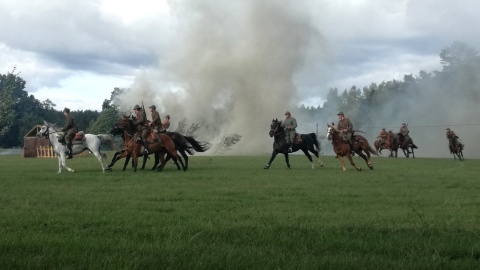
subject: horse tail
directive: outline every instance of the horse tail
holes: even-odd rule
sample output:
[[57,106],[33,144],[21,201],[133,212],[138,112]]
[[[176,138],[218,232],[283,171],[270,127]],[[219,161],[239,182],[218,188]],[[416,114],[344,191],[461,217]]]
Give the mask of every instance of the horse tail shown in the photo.
[[189,136],[184,136],[186,140],[190,143],[194,150],[198,152],[204,152],[208,150],[212,146],[208,143],[205,143],[196,141],[193,137]]
[[306,135],[310,137],[311,137],[313,141],[314,146],[315,146],[317,151],[320,152],[321,148],[320,150],[320,145],[317,139],[317,137],[315,133],[310,133]]
[[370,144],[368,144],[368,151],[373,154],[377,156],[379,156],[379,154],[377,150],[373,148],[372,148]]
[[108,134],[99,134],[97,135],[96,135],[99,139],[101,143],[101,144],[105,144],[109,146],[114,150],[116,151],[120,151],[120,149],[114,145],[112,138],[112,136]]

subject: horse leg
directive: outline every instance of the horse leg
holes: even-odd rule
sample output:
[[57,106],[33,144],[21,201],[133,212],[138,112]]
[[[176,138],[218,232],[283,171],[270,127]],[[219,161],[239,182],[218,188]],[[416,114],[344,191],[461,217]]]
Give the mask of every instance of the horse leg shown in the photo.
[[157,170],[158,172],[162,171],[166,163],[164,155],[166,154],[162,152],[162,153],[159,154],[160,161],[160,165]]
[[[349,160],[351,165],[358,171],[361,171],[361,167],[358,166],[358,168],[354,162],[352,157],[350,153],[349,153],[346,155],[348,159]],[[343,164],[344,168],[345,168],[345,166],[344,162]],[[361,151],[360,154],[362,154]],[[345,172],[346,169],[345,169],[344,169]],[[358,155],[358,152],[357,153]]]
[[287,165],[287,169],[291,169],[289,161],[289,157],[288,152],[284,152],[285,160],[285,161]]
[[160,153],[156,152],[154,154],[154,166],[152,168],[153,171],[158,165],[159,163],[159,154]]
[[[345,173],[346,170],[345,162],[342,155],[338,154],[337,153],[338,159],[341,163],[342,168]],[[349,158],[351,161],[352,163],[353,161],[351,158],[350,154],[349,153]]]
[[414,151],[413,149],[415,148],[411,147],[412,158],[415,158]]
[[70,172],[75,172],[75,170],[71,168],[69,168],[66,164],[66,155],[63,150],[63,152],[60,152],[59,157],[58,155],[59,161],[59,169],[58,173],[62,173],[61,172],[62,167],[66,169]]
[[366,152],[366,155],[363,153],[361,149],[359,149],[358,152],[355,152],[363,159],[364,159],[368,167],[372,170],[373,170],[373,165],[371,163],[370,157],[370,153],[368,151],[364,151]]
[[106,167],[103,156],[99,151],[95,151],[91,153],[95,154],[94,155],[99,161],[101,165],[103,173],[107,170],[111,170],[111,168],[106,168]]
[[[311,152],[318,158],[318,162],[320,165],[320,167],[323,167],[323,163],[320,158],[320,152],[314,149],[313,145],[312,147],[309,147],[312,149],[307,149]],[[313,163],[312,165],[312,170],[313,168]]]
[[189,157],[188,156],[184,150],[179,150],[180,153],[185,161],[185,170],[188,169],[188,161]]
[[265,167],[263,168],[266,169],[270,169],[268,168],[272,165],[271,164],[275,158],[278,153],[276,150],[273,150],[272,155],[269,161]]
[[314,169],[314,164],[311,156],[307,149],[303,149],[302,147],[301,151],[302,150],[309,160],[311,164],[311,168]]

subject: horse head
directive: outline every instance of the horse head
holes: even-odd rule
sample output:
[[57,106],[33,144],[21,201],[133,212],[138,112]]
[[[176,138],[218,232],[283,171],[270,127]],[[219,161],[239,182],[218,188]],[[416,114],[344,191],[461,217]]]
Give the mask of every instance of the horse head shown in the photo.
[[332,140],[334,138],[335,134],[337,134],[339,131],[335,126],[333,122],[331,123],[333,124],[327,124],[328,128],[327,131],[327,135],[328,133],[327,138],[328,140]]
[[53,126],[49,123],[45,121],[44,120],[44,124],[37,133],[36,136],[39,137],[48,137],[48,136],[51,127],[53,130]]
[[272,119],[272,121],[270,127],[269,136],[272,137],[273,137],[280,132],[284,131],[283,130],[283,127],[281,125],[282,121],[280,121],[277,119]]

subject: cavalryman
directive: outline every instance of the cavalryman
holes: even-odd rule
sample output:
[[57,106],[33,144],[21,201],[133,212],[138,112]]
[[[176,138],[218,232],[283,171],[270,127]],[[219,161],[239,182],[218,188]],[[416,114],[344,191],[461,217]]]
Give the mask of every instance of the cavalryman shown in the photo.
[[382,147],[384,147],[386,139],[387,133],[385,129],[386,128],[382,128],[382,129],[378,137],[376,138],[379,138],[380,142]]
[[449,148],[451,148],[453,144],[458,138],[458,137],[455,133],[454,131],[449,128],[445,129],[447,130],[446,132],[446,136],[449,141]]
[[147,125],[147,121],[145,113],[139,105],[135,105],[134,107],[134,111],[136,115],[136,119],[133,123],[136,127],[137,131],[141,136],[144,146],[144,153],[148,155],[148,147],[147,138],[149,131]]
[[167,114],[164,118],[161,124],[161,132],[167,132],[170,125],[170,115]]
[[288,110],[285,114],[285,119],[282,124],[282,125],[285,129],[286,142],[288,147],[288,152],[292,153],[292,144],[294,140],[296,134],[297,120],[293,117],[292,117],[290,112]]
[[403,135],[404,141],[405,141],[409,142],[412,146],[414,148],[418,148],[413,142],[413,141],[409,135],[409,130],[407,124],[403,123],[401,127],[400,128],[399,133]]
[[64,139],[65,140],[67,147],[68,151],[68,155],[67,159],[71,159],[73,158],[72,153],[72,140],[75,135],[78,131],[78,129],[73,119],[70,114],[70,109],[68,108],[64,108],[63,113],[65,117],[66,123],[62,130],[64,134],[63,140],[61,139],[60,138],[59,142],[63,142]]
[[160,115],[159,114],[156,110],[156,106],[154,105],[152,105],[148,108],[150,108],[151,114],[152,119],[150,123],[151,128],[157,132],[159,131],[161,123]]
[[352,147],[353,145],[352,136],[354,131],[353,129],[353,125],[349,118],[345,118],[344,114],[341,110],[338,114],[339,120],[337,127],[340,132],[342,133],[343,139],[346,142]]

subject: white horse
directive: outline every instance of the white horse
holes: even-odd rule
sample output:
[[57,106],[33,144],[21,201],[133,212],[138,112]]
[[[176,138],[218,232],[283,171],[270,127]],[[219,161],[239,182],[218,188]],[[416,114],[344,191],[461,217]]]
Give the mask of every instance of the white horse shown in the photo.
[[[107,142],[111,142],[111,138],[110,135],[104,134],[95,135],[93,134],[85,134],[83,140],[72,140],[72,151],[74,155],[81,153],[86,150],[88,150],[95,155],[100,162],[103,172],[107,170],[111,170],[106,164],[106,160],[104,159],[104,155],[100,153],[100,147],[102,143]],[[38,138],[44,136],[48,138],[54,150],[58,157],[59,164],[59,168],[58,173],[62,173],[62,167],[66,169],[71,172],[75,172],[75,170],[66,166],[66,159],[67,147],[63,144],[58,141],[63,135],[62,131],[51,124],[44,121],[44,125],[37,134]]]

